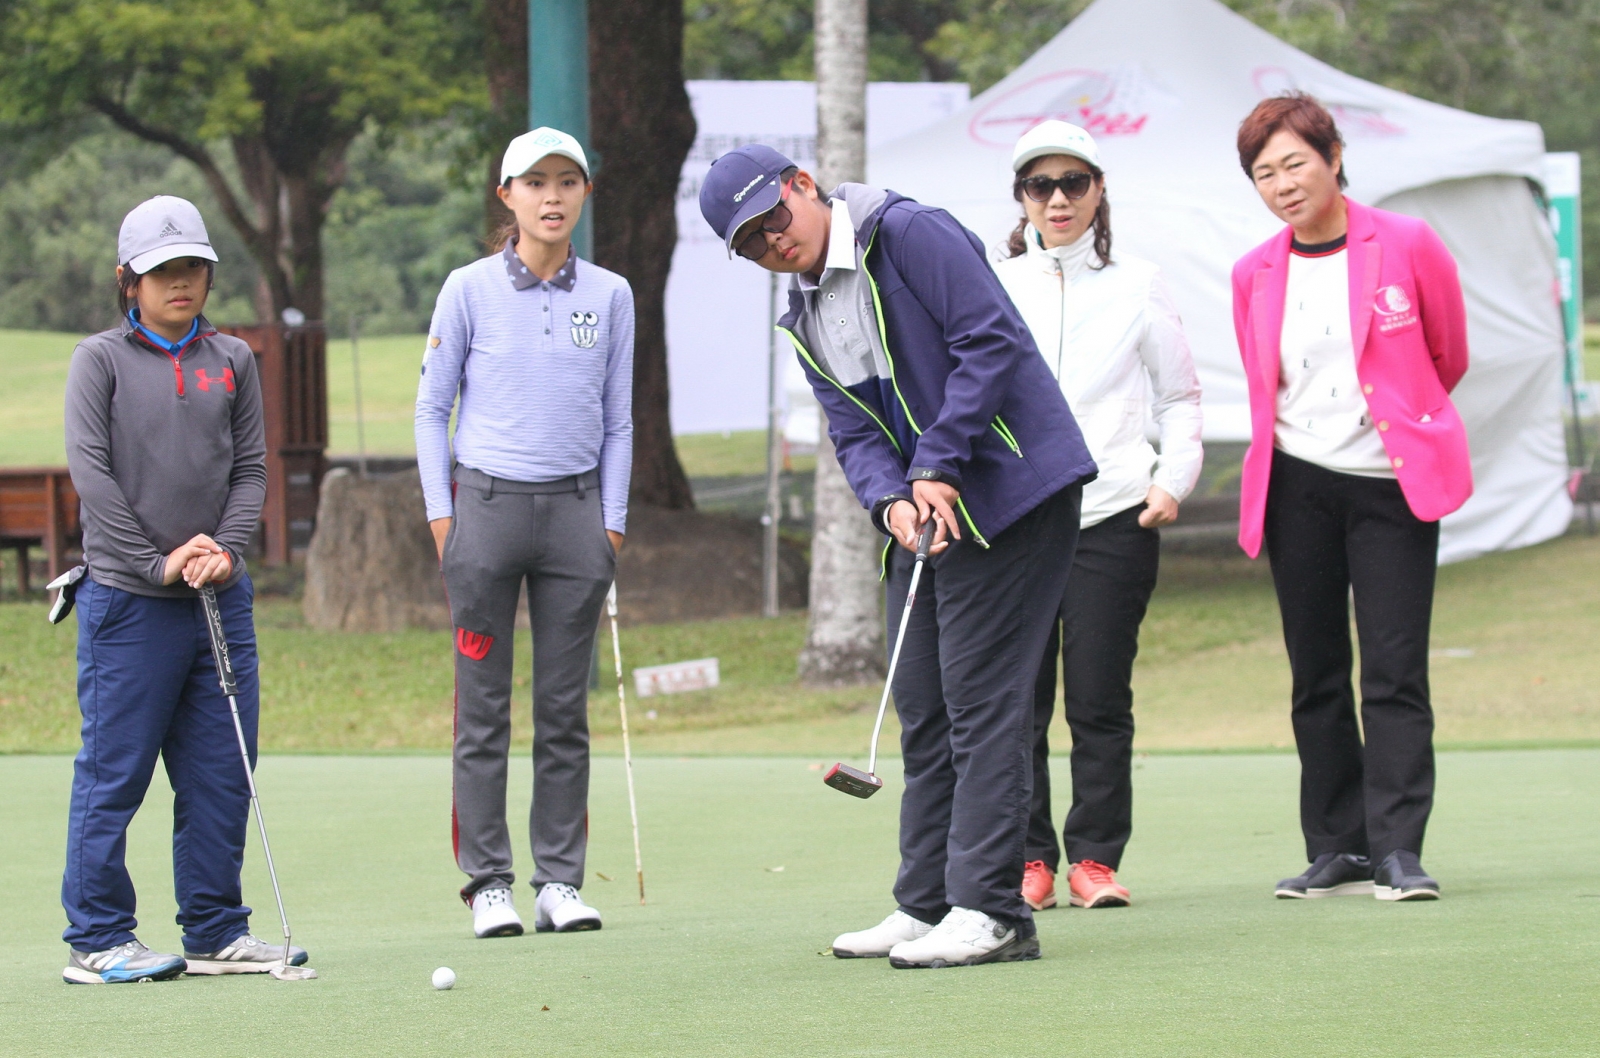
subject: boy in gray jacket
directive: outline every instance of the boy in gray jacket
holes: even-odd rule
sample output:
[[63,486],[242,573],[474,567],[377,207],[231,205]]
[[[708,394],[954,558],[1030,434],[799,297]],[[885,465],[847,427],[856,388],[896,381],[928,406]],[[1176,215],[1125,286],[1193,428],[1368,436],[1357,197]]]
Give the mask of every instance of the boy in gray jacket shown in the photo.
[[[249,803],[227,699],[221,692],[197,588],[214,583],[237,680],[240,717],[253,762],[258,712],[257,658],[251,610],[253,590],[242,559],[266,494],[265,447],[260,391],[253,356],[244,341],[218,334],[201,315],[217,261],[197,208],[182,199],[162,195],[139,205],[124,220],[119,238],[121,324],[79,343],[69,367],[65,420],[69,467],[81,500],[86,574],[76,592],[82,748],[75,761],[62,896],[71,953],[63,977],[69,983],[99,984],[169,979],[178,975],[267,972],[285,953],[251,936],[240,881]],[[144,796],[159,754],[174,790],[174,875],[185,956],[152,951],[135,938],[135,891],[125,865],[126,829]],[[295,948],[287,961],[302,964],[307,955]]]

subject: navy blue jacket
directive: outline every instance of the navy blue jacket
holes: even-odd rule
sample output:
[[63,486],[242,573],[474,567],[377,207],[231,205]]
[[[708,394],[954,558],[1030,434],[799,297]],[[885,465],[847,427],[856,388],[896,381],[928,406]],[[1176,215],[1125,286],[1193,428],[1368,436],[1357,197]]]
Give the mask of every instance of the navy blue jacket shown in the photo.
[[779,322],[795,346],[817,398],[826,413],[840,465],[862,505],[878,514],[891,498],[910,498],[910,483],[918,479],[943,480],[960,490],[959,512],[972,539],[983,546],[1048,497],[1071,484],[1091,481],[1098,472],[1074,419],[1029,330],[988,263],[981,242],[947,213],[889,191],[882,205],[858,224],[856,231],[878,315],[879,334],[889,362],[889,377],[870,378],[848,389],[834,381],[796,335],[804,295],[791,288],[789,310]]

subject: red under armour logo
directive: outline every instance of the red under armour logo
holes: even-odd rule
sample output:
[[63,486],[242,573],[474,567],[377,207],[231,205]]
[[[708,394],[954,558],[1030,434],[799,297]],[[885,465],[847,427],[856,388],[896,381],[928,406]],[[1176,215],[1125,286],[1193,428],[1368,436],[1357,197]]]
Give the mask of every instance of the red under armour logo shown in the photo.
[[479,661],[484,659],[492,646],[494,640],[493,636],[472,632],[459,627],[456,631],[456,646],[460,653],[472,660]]
[[234,392],[234,374],[231,368],[224,367],[221,378],[210,378],[204,368],[196,368],[195,374],[200,390],[208,392],[212,384],[223,384],[228,392]]

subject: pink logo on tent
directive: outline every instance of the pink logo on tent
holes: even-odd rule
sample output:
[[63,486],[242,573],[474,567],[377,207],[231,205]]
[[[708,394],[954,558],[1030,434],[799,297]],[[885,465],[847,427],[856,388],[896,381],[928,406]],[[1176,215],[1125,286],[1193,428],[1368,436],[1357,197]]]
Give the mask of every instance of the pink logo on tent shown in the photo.
[[969,135],[980,144],[1009,149],[1022,134],[1046,120],[1058,119],[1078,125],[1097,137],[1139,134],[1146,125],[1150,115],[1138,107],[1119,106],[1117,81],[1105,72],[1074,68],[1043,75],[997,97],[976,113],[969,124]]
[[[1341,103],[1327,97],[1329,93],[1317,85],[1304,88],[1318,98],[1333,116],[1342,133],[1348,136],[1388,136],[1405,135],[1407,130],[1387,119],[1381,109],[1356,103]],[[1263,66],[1252,70],[1252,82],[1263,99],[1302,89],[1291,72],[1281,67]]]

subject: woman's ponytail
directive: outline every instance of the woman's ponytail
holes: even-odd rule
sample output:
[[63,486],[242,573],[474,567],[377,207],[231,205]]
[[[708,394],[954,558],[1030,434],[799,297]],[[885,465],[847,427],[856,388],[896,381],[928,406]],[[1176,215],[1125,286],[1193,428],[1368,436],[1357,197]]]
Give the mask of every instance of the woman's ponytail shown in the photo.
[[1018,223],[1016,227],[1010,234],[1005,245],[1009,257],[1013,258],[1025,254],[1027,249],[1025,238],[1025,234],[1028,222],[1025,216]]

